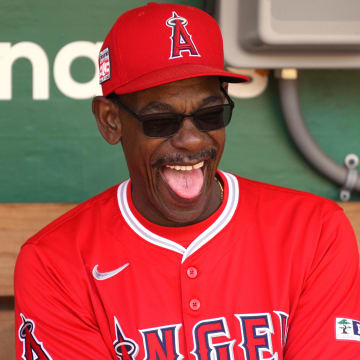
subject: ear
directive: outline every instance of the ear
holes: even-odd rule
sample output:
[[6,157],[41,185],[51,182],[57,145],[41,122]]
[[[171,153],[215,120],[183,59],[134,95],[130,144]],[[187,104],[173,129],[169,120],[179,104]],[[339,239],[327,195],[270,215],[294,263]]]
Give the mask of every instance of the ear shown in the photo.
[[92,111],[96,119],[99,131],[104,138],[109,144],[114,145],[118,143],[121,139],[122,134],[122,130],[118,107],[110,100],[102,96],[95,96],[92,102]]

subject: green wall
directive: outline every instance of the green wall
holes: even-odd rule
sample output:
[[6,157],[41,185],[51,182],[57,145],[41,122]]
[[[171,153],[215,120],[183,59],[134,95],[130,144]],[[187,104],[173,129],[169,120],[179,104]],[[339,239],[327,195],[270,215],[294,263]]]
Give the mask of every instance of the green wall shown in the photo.
[[[294,146],[285,126],[282,116],[278,94],[277,80],[271,76],[269,85],[265,93],[256,98],[236,101],[236,116],[233,120],[232,126],[229,130],[227,147],[222,164],[224,169],[235,171],[243,176],[284,186],[312,192],[335,200],[339,200],[339,187],[330,182],[311,168]],[[315,140],[323,151],[331,158],[342,164],[346,155],[350,153],[354,153],[360,156],[360,108],[359,93],[360,71],[356,70],[339,71],[331,70],[308,70],[299,72],[299,88],[300,100],[304,117],[308,127]],[[359,193],[354,193],[351,200],[360,200]]]
[[[13,45],[20,42],[29,41],[40,45],[47,55],[49,63],[49,100],[33,100],[31,66],[27,59],[18,59],[12,67],[12,99],[0,101],[0,202],[53,202],[82,201],[127,177],[126,165],[120,146],[109,146],[100,136],[91,112],[91,99],[76,100],[63,95],[55,82],[53,72],[54,59],[61,48],[67,44],[76,41],[100,42],[120,14],[126,10],[147,2],[124,0],[92,1],[86,0],[54,2],[42,0],[22,0],[16,1],[2,0],[0,16],[0,43],[9,42]],[[338,188],[312,170],[294,147],[283,123],[278,96],[276,79],[271,76],[267,90],[255,99],[235,100],[236,108],[232,123],[228,128],[228,140],[221,168],[255,179],[312,192],[334,199],[338,199]],[[341,163],[348,152],[360,155],[360,112],[359,95],[360,71],[355,70],[339,71],[323,71],[300,71],[300,89],[302,108],[311,132],[322,149],[331,157]],[[94,65],[87,57],[75,59],[71,67],[72,77],[79,82],[90,81],[94,73]],[[202,1],[175,1],[202,7]],[[360,200],[359,194],[352,199]]]

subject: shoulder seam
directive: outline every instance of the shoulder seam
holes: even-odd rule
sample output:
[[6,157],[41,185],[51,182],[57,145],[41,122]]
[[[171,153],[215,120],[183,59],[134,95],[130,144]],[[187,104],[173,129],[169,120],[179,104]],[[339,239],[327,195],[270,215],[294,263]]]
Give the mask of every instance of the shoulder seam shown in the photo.
[[76,206],[58,217],[45,226],[36,233],[29,238],[21,247],[29,243],[34,245],[36,244],[32,241],[39,240],[45,236],[50,234],[53,232],[65,223],[69,221],[83,212],[87,210],[93,206],[97,203],[105,200],[109,198],[109,196],[105,197],[106,198],[100,196],[107,192],[113,193],[115,201],[117,202],[116,192],[118,185],[116,185],[106,190],[102,193],[95,196]]

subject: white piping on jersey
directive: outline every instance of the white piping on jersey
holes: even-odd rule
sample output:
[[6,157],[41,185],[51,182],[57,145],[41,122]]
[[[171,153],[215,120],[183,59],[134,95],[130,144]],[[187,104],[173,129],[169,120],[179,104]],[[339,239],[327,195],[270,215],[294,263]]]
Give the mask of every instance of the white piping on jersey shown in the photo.
[[129,183],[129,179],[119,185],[118,190],[118,199],[120,210],[125,220],[132,229],[141,237],[151,243],[155,245],[160,246],[179,253],[182,254],[185,252],[185,248],[177,243],[160,236],[150,231],[141,224],[132,213],[129,207],[127,199],[127,187]]
[[132,230],[145,240],[155,245],[174,251],[183,255],[182,259],[182,263],[191,255],[198,250],[220,232],[229,222],[233,216],[237,207],[239,199],[239,191],[238,182],[235,176],[226,172],[222,172],[227,182],[228,188],[228,199],[224,209],[217,219],[203,232],[191,242],[187,249],[175,242],[166,238],[160,236],[152,232],[143,226],[136,218],[130,210],[127,199],[127,187],[129,183],[129,179],[120,184],[118,188],[118,201],[120,210],[125,220]]
[[192,242],[188,247],[183,255],[182,263],[187,258],[210,240],[222,230],[226,226],[233,216],[238,204],[239,194],[238,182],[236,178],[232,175],[225,172],[222,172],[226,179],[228,184],[228,198],[227,203],[223,211],[214,223],[213,223],[203,232],[196,238]]

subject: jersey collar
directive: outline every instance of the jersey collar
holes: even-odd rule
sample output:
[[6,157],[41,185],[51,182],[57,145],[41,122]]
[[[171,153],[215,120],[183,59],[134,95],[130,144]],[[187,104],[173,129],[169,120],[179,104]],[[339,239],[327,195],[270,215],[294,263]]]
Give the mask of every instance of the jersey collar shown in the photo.
[[225,181],[224,182],[224,188],[228,191],[227,202],[222,212],[214,222],[204,231],[193,240],[187,248],[185,248],[179,244],[169,239],[160,236],[152,232],[140,223],[133,214],[129,206],[127,198],[127,187],[129,186],[130,180],[125,181],[119,185],[117,193],[119,207],[124,219],[131,229],[143,239],[155,245],[178,253],[182,255],[182,263],[188,258],[218,234],[229,222],[233,216],[237,207],[239,199],[239,188],[237,179],[234,175],[224,172],[219,171]]

